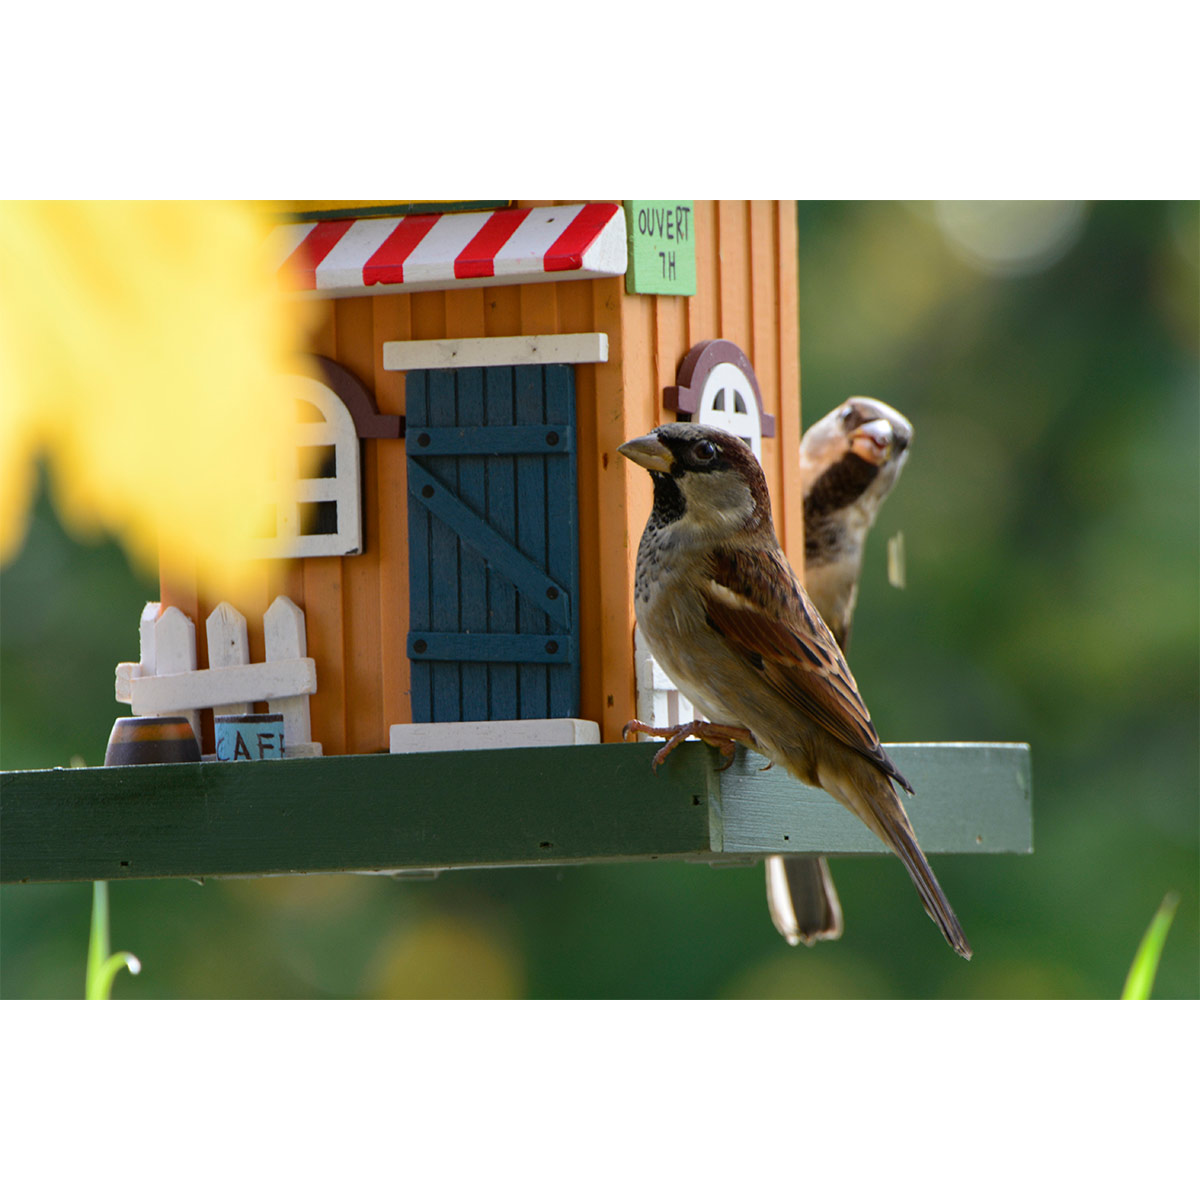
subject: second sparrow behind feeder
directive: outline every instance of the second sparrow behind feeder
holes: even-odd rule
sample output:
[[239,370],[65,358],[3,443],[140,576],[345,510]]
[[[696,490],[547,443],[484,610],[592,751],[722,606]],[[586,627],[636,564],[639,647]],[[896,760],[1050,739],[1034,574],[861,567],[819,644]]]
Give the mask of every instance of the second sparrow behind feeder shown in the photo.
[[[875,399],[855,396],[813,424],[801,440],[799,459],[804,502],[805,589],[843,651],[847,653],[860,579],[866,538],[883,503],[897,481],[906,460],[913,435],[912,425],[899,412]],[[842,910],[826,858],[812,855],[771,855],[765,861],[768,906],[775,927],[791,945],[837,939],[843,932]]]

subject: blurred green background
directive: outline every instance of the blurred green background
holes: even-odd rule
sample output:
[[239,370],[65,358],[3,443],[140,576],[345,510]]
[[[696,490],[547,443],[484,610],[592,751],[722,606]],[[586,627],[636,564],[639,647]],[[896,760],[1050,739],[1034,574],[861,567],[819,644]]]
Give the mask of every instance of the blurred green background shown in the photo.
[[[970,965],[956,960],[925,916],[900,863],[884,857],[835,862],[847,929],[842,942],[790,950],[772,930],[761,870],[655,864],[566,869],[451,872],[430,883],[336,876],[220,882],[128,881],[111,886],[112,945],[141,957],[143,974],[117,978],[115,997],[763,997],[1116,998],[1142,933],[1168,889],[1182,895],[1154,991],[1160,998],[1200,996],[1200,673],[1200,276],[1196,203],[1115,202],[994,208],[967,204],[802,202],[799,207],[801,358],[805,426],[852,394],[874,395],[905,412],[917,429],[910,461],[870,541],[850,660],[884,741],[1028,741],[1033,744],[1035,852],[1031,857],[938,857],[933,864],[977,951]],[[111,722],[129,710],[113,700],[114,664],[137,657],[137,617],[157,583],[134,575],[113,544],[76,545],[63,533],[43,495],[23,552],[0,576],[0,765],[6,770],[101,761]],[[0,992],[5,998],[81,996],[92,889],[74,884],[10,886],[0,891]],[[907,589],[886,583],[886,539],[905,533]]]

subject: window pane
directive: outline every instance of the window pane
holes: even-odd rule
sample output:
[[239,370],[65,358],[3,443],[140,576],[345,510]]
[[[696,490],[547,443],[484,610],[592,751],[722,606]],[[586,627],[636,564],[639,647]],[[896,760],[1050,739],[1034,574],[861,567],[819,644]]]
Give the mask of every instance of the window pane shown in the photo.
[[303,502],[298,505],[301,535],[337,534],[338,530],[337,525],[337,502],[328,501]]
[[297,478],[302,479],[313,479],[336,478],[336,446],[332,445],[297,446]]
[[307,423],[323,423],[326,419],[320,408],[311,402],[296,398],[296,421]]

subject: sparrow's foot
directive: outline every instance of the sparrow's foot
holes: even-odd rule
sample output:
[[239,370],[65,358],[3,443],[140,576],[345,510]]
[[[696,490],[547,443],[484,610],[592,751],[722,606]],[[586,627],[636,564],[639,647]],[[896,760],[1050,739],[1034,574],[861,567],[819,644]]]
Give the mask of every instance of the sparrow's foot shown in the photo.
[[623,739],[627,739],[631,732],[644,733],[650,736],[667,738],[665,745],[657,752],[652,762],[654,772],[677,746],[689,736],[695,736],[718,749],[722,754],[723,762],[719,770],[725,770],[733,762],[737,741],[751,742],[752,736],[747,728],[696,720],[680,726],[662,728],[650,726],[638,720],[632,720],[623,728]]

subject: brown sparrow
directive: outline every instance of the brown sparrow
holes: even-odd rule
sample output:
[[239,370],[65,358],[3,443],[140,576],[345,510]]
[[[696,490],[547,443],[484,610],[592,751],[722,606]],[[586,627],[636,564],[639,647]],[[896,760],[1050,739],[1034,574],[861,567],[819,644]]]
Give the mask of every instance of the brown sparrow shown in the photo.
[[[866,537],[903,467],[914,431],[902,414],[877,400],[855,396],[811,426],[800,443],[800,459],[806,540],[805,589],[845,655],[855,610]],[[842,911],[826,858],[816,856],[772,855],[765,860],[768,907],[777,930],[792,945],[837,939],[843,932]]]
[[[635,580],[635,615],[650,650],[681,693],[711,719],[677,729],[655,758],[657,765],[689,731],[720,747],[731,757],[735,741],[752,747],[808,785],[824,788],[860,818],[900,857],[915,884],[926,909],[952,947],[966,959],[971,953],[963,931],[919,846],[894,785],[913,790],[884,751],[837,642],[797,580],[775,536],[766,481],[753,453],[737,437],[711,426],[669,424],[619,447],[622,453],[651,472],[655,501],[639,546]],[[662,735],[633,721],[626,728]]]

